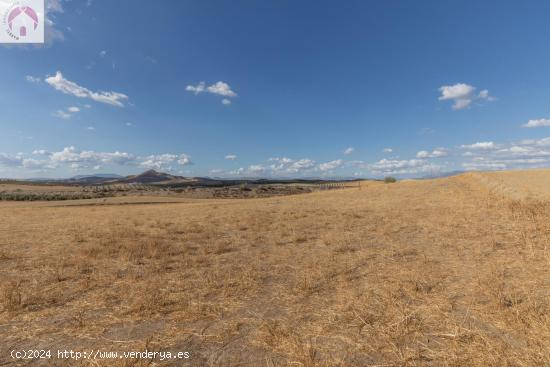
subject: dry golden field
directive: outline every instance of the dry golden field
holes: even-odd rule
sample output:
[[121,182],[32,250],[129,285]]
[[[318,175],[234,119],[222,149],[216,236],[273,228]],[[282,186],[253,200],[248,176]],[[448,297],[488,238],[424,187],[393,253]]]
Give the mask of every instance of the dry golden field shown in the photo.
[[[550,200],[550,173],[546,171],[521,172],[473,173],[449,178],[388,184],[364,181],[362,187],[264,199],[186,199],[149,203],[146,197],[56,202],[0,202],[0,366],[22,365],[93,366],[342,366],[550,366]],[[190,359],[175,361],[135,359],[12,360],[9,353],[15,349],[56,349],[120,351],[189,351]]]

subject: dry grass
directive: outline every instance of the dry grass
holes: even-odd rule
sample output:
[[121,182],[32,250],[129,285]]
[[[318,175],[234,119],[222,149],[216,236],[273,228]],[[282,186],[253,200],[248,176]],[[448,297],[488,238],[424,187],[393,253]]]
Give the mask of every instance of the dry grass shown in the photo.
[[[191,200],[176,204],[79,206],[56,207],[37,203],[0,207],[0,364],[10,365],[8,350],[15,348],[134,350],[171,350],[191,352],[190,366],[550,366],[550,203],[540,199],[520,199],[497,193],[475,174],[445,179],[392,184],[365,183],[359,188],[274,198],[241,200]],[[54,361],[58,364],[113,366],[113,361],[80,362]],[[147,365],[150,361],[124,361],[124,365]],[[156,360],[154,365],[170,365]],[[514,180],[515,190],[522,189]]]

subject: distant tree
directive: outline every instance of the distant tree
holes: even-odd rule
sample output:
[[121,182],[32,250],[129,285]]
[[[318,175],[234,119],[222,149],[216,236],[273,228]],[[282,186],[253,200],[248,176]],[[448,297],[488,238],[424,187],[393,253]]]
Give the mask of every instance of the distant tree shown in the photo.
[[384,178],[384,182],[387,183],[395,183],[397,181],[396,178],[389,176],[388,176]]

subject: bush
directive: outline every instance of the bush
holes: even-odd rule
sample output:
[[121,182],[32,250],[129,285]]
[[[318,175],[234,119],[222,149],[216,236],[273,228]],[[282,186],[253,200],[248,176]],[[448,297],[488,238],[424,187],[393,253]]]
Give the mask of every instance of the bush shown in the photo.
[[388,176],[384,178],[384,182],[387,183],[395,183],[397,181],[396,178],[389,176]]

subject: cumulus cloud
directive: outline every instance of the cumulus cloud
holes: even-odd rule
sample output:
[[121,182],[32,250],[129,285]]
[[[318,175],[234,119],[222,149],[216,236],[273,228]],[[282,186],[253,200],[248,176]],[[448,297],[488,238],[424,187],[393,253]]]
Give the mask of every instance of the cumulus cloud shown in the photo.
[[135,162],[136,158],[134,155],[124,152],[115,151],[113,152],[79,151],[73,146],[66,147],[61,151],[51,153],[50,158],[51,161],[57,163],[77,163],[84,166],[89,166],[96,165],[100,163],[105,163],[126,164]]
[[251,165],[247,167],[242,167],[232,171],[216,170],[216,174],[220,174],[232,176],[243,177],[258,177],[264,175],[267,170],[265,166],[258,164],[254,165]]
[[315,166],[315,161],[307,158],[296,160],[284,157],[278,157],[274,158],[270,158],[269,161],[270,163],[269,168],[272,172],[277,174],[284,173],[293,173],[291,174],[301,173],[307,170],[312,170]]
[[345,154],[343,155],[352,155],[350,154],[354,153],[355,149],[353,147],[349,147],[345,149],[343,153]]
[[507,165],[504,163],[494,162],[490,162],[476,161],[474,162],[465,162],[461,164],[462,167],[467,170],[502,170],[507,168]]
[[213,94],[219,95],[227,97],[236,97],[237,95],[230,87],[227,83],[220,81],[208,87],[207,86],[207,91]]
[[206,88],[206,86],[205,82],[200,82],[197,86],[189,85],[186,87],[186,91],[192,92],[196,94],[199,94],[205,92]]
[[391,148],[384,148],[383,151],[385,153],[392,153],[393,151],[393,149]]
[[505,144],[493,145],[492,149],[480,149],[470,152],[469,161],[461,163],[462,167],[469,170],[485,170],[506,169],[529,168],[540,168],[550,166],[550,138],[544,138],[539,140],[531,139]]
[[67,120],[71,118],[72,116],[72,114],[68,112],[66,112],[62,110],[57,110],[57,111],[53,113],[53,116],[58,118]]
[[16,167],[22,165],[22,157],[18,155],[15,156],[9,155],[5,153],[0,153],[0,165],[6,166],[9,167]]
[[51,152],[44,149],[37,149],[32,152],[33,158],[28,157],[21,153],[16,155],[11,155],[4,153],[0,153],[0,166],[6,166],[14,168],[41,169],[52,169],[64,167],[75,169],[91,169],[98,166],[111,165],[141,167],[172,171],[176,166],[185,166],[193,164],[189,155],[185,154],[174,154],[168,153],[144,156],[140,156],[125,152],[118,151],[110,152],[101,152],[89,150],[79,150],[73,146],[68,146],[59,151]]
[[159,170],[168,170],[173,162],[177,159],[177,155],[173,154],[161,154],[157,155],[152,155],[146,156],[142,162],[139,164],[144,167]]
[[292,173],[297,173],[312,169],[315,165],[315,161],[310,159],[301,159],[291,163],[287,168],[287,172]]
[[530,120],[521,127],[527,128],[542,127],[546,127],[550,126],[550,119],[532,119],[534,120]]
[[428,158],[438,158],[445,157],[449,154],[448,153],[444,148],[437,148],[430,152],[424,150],[417,152],[416,157],[419,158],[423,159]]
[[443,167],[442,165],[436,165],[427,160],[423,159],[397,160],[395,159],[383,159],[368,166],[369,168],[374,174],[412,174],[441,171]]
[[219,81],[207,87],[205,82],[201,82],[196,85],[186,85],[186,91],[194,93],[196,95],[203,93],[208,93],[224,97],[221,102],[224,105],[229,105],[233,102],[228,98],[233,98],[237,97],[237,93],[232,90],[230,86],[226,83],[222,81]]
[[31,158],[26,158],[20,153],[15,155],[11,155],[4,153],[0,153],[0,166],[8,167],[13,168],[22,168],[30,170],[39,170],[51,167],[50,166],[50,162],[43,160],[39,160]]
[[189,156],[185,154],[181,154],[178,159],[178,164],[182,166],[191,165],[192,163],[190,156]]
[[452,108],[455,110],[459,110],[464,109],[470,106],[472,102],[478,100],[493,101],[496,99],[489,95],[489,91],[485,89],[476,94],[476,88],[468,84],[463,83],[459,83],[452,85],[445,85],[440,87],[439,90],[442,93],[438,99],[441,101],[449,100],[454,102]]
[[34,170],[40,170],[45,168],[48,166],[43,161],[30,158],[27,158],[22,160],[22,166],[27,169]]
[[264,167],[261,165],[252,165],[248,167],[248,171],[256,174],[261,173],[265,171],[265,167]]
[[497,147],[495,143],[491,141],[486,141],[488,142],[477,142],[473,144],[467,145],[461,145],[460,147],[461,149],[480,150],[489,150],[496,149]]
[[[249,166],[227,171],[218,169],[210,172],[218,175],[236,177],[299,177],[309,173],[313,173],[318,169],[315,161],[307,158],[297,159],[293,159],[285,157],[273,157],[264,162],[250,165]],[[227,156],[231,157],[234,155],[229,155]]]
[[45,79],[45,82],[57,90],[67,94],[82,98],[86,98],[94,100],[94,101],[120,107],[124,107],[124,102],[128,101],[128,96],[121,93],[111,91],[105,92],[107,91],[94,92],[90,90],[64,78],[61,72],[57,71],[55,76],[50,76]]
[[117,151],[113,152],[79,151],[73,146],[63,148],[63,151],[51,153],[50,157],[51,161],[58,163],[76,163],[83,167],[90,167],[103,164],[130,165],[140,166],[162,170],[163,169],[171,170],[171,165],[175,163],[179,165],[187,165],[192,164],[190,157],[184,153],[179,155],[169,153],[145,156],[141,157],[130,153]]
[[340,159],[332,161],[329,162],[321,163],[318,168],[322,171],[330,171],[336,169],[340,167],[344,164],[344,161]]
[[80,108],[74,106],[70,106],[72,107],[69,107],[65,110],[58,110],[52,115],[54,116],[63,119],[67,120],[69,119],[75,114],[79,112],[80,112]]
[[229,160],[233,161],[237,159],[237,155],[231,154],[229,154],[225,156],[226,161],[227,160]]

